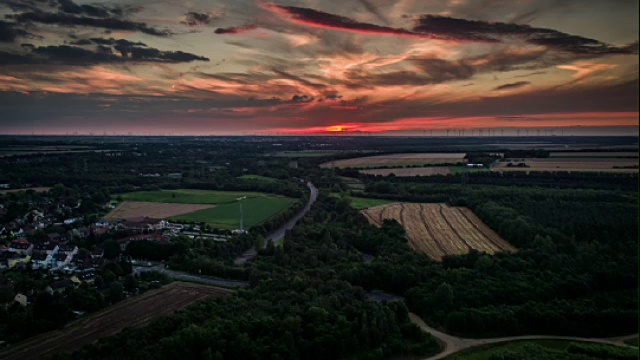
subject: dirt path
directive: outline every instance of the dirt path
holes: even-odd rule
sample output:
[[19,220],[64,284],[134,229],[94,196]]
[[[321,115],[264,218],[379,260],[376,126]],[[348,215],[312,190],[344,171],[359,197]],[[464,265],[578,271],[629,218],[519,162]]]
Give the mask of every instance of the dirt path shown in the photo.
[[409,319],[423,331],[428,333],[435,337],[442,345],[443,351],[436,355],[429,357],[423,360],[434,360],[446,358],[448,356],[470,348],[491,344],[523,340],[565,340],[596,343],[636,349],[637,348],[624,343],[623,340],[629,338],[637,337],[637,334],[622,337],[612,338],[588,338],[565,336],[537,335],[533,335],[480,339],[473,339],[456,337],[439,331],[429,326],[419,317],[415,314],[409,313]]

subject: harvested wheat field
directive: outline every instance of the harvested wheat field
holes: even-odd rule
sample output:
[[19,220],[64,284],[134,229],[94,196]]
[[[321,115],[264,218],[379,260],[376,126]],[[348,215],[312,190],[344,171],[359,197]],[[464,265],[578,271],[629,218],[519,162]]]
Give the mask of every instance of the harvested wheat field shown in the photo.
[[396,203],[392,204],[377,206],[362,211],[370,223],[380,227],[384,219],[393,219],[402,224],[407,233],[410,246],[416,251],[421,252],[433,259],[439,261],[446,255],[456,255],[468,253],[472,249],[491,254],[502,251],[513,252],[517,250],[487,226],[469,209],[461,207],[453,207],[443,204]]
[[425,176],[438,175],[447,175],[451,173],[449,167],[443,166],[438,167],[423,167],[403,168],[381,169],[372,169],[360,170],[359,172],[366,174],[373,175],[377,175],[386,176],[392,174],[399,177]]
[[145,325],[155,318],[170,314],[199,300],[210,297],[218,297],[232,295],[233,291],[219,288],[180,282],[175,282],[166,286],[126,300],[116,304],[96,313],[73,322],[59,330],[41,334],[0,352],[0,359],[6,360],[31,359],[45,359],[59,353],[66,353],[75,351],[87,344],[92,343],[101,338],[116,334],[123,329],[129,327],[139,327]]
[[324,163],[319,166],[326,168],[336,167],[339,168],[374,168],[384,166],[397,166],[420,165],[454,164],[459,163],[466,163],[468,159],[464,159],[466,153],[401,153],[397,154],[392,154],[373,156],[362,157],[339,160]]
[[146,217],[160,219],[191,213],[196,211],[214,208],[216,205],[191,204],[169,203],[144,202],[134,201],[125,201],[120,204],[108,214],[104,217],[108,220],[115,219],[127,219],[139,217]]

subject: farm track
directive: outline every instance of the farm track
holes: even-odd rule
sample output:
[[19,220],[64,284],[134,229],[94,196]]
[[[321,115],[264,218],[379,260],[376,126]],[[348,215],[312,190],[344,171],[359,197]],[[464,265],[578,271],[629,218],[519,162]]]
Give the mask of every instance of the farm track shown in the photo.
[[0,352],[0,358],[5,360],[30,359],[40,359],[47,358],[59,353],[72,352],[101,338],[116,334],[121,330],[128,327],[142,327],[157,317],[168,315],[197,301],[209,297],[217,297],[231,295],[233,291],[225,289],[180,282],[176,282],[156,290],[150,291],[142,295],[128,299],[93,314],[70,323],[61,329],[39,335]]
[[435,360],[442,359],[465,350],[492,344],[504,343],[516,341],[529,340],[561,340],[583,342],[593,343],[616,346],[625,348],[638,349],[638,348],[624,343],[622,339],[632,337],[637,337],[637,334],[627,336],[618,338],[589,338],[565,336],[541,335],[531,335],[491,338],[480,339],[464,338],[458,337],[441,332],[427,325],[420,317],[413,313],[409,313],[409,320],[416,325],[424,332],[429,334],[434,337],[443,345],[442,352],[424,359],[425,360]]
[[468,253],[472,249],[491,254],[501,251],[516,251],[516,249],[501,238],[483,223],[469,210],[465,208],[452,207],[445,204],[394,203],[373,207],[362,211],[369,222],[377,226],[381,226],[385,219],[394,219],[404,226],[410,247],[414,250],[423,253],[437,261],[441,261],[445,255],[455,255]]

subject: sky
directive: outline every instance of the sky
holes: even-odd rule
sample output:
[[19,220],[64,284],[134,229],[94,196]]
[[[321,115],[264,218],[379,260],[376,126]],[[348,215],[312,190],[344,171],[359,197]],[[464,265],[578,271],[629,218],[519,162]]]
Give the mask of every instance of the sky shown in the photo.
[[513,134],[519,129],[562,129],[608,135],[638,135],[638,0],[276,0],[207,0],[153,1],[131,0],[84,1],[76,0],[0,0],[0,134],[36,133],[45,134],[70,133],[180,135],[307,134],[347,133],[354,134],[421,134],[451,130],[478,134],[480,129],[499,129]]

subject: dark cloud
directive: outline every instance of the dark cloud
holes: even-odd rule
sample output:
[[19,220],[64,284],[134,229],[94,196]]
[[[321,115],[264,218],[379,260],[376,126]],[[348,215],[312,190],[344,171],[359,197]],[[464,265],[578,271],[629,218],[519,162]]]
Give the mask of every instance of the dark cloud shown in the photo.
[[518,82],[506,84],[501,85],[494,88],[493,91],[509,90],[519,88],[526,86],[530,84],[530,82],[526,81],[522,81]]
[[382,22],[387,26],[389,26],[390,25],[388,21],[384,15],[378,8],[378,7],[373,4],[368,0],[358,0],[368,11],[374,15]]
[[14,42],[18,36],[25,36],[29,34],[26,31],[16,28],[16,24],[7,22],[0,20],[0,42]]
[[538,28],[520,24],[471,20],[434,15],[422,15],[412,31],[461,40],[472,40],[499,41],[504,37],[513,37],[520,38],[532,44],[541,45],[560,50],[578,54],[612,54],[616,53],[625,54],[637,53],[637,44],[634,53],[633,46],[617,47],[596,40],[574,35],[567,34],[553,29]]
[[181,22],[181,24],[193,27],[210,24],[212,21],[223,18],[225,14],[221,12],[197,13],[199,12],[187,12],[185,15],[185,20]]
[[[26,54],[2,52],[2,57],[0,64],[4,65],[23,64],[41,64],[42,62],[66,65],[88,65],[106,63],[147,62],[182,63],[196,61],[209,61],[209,59],[204,57],[193,54],[180,51],[163,51],[153,48],[134,46],[128,46],[126,51],[119,51],[118,48],[118,40],[115,40],[115,46],[98,45],[93,49],[87,49],[82,47],[65,45],[55,46],[43,46],[32,48],[31,52]],[[125,41],[125,43],[120,42],[120,44],[138,44]],[[116,52],[116,51],[121,52],[121,57]]]
[[367,23],[359,22],[350,18],[332,14],[308,8],[274,5],[271,8],[277,12],[291,17],[294,21],[306,25],[316,27],[362,33],[395,35],[402,36],[420,37],[436,39],[437,38],[442,38],[435,34],[419,33],[400,28],[395,28]]
[[216,34],[222,35],[223,34],[239,34],[247,32],[253,30],[257,28],[257,25],[253,24],[251,25],[240,26],[234,27],[222,28],[218,28],[213,32]]
[[150,35],[161,36],[167,36],[173,34],[167,30],[161,30],[147,25],[143,23],[113,18],[95,18],[83,16],[75,16],[70,14],[62,13],[27,12],[10,16],[20,22],[34,22],[48,24],[54,24],[70,26],[84,26],[101,28],[113,30],[139,31]]
[[107,17],[111,14],[107,9],[100,7],[89,5],[78,5],[71,0],[58,0],[59,5],[60,5],[59,9],[63,12],[71,14],[83,14],[88,16],[97,17]]

